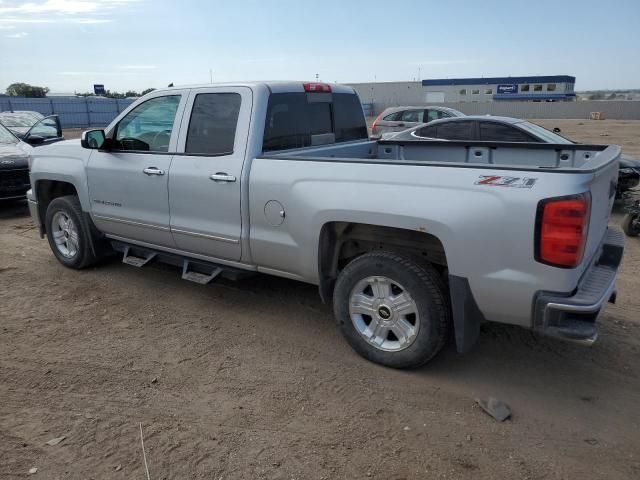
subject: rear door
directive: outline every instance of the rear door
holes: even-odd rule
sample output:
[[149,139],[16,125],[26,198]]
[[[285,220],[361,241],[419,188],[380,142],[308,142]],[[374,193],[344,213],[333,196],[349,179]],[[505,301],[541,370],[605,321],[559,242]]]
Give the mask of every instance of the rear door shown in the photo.
[[157,245],[173,247],[174,243],[170,230],[168,195],[168,173],[178,136],[180,114],[183,110],[188,91],[174,90],[151,98],[136,106],[125,115],[108,134],[112,140],[112,149],[92,151],[87,167],[88,186],[92,208],[92,219],[100,231],[116,236]]
[[172,161],[169,178],[169,198],[172,235],[177,247],[183,251],[229,260],[241,260],[241,236],[242,232],[241,207],[242,173],[252,108],[252,90],[247,87],[206,87],[192,90],[183,119],[178,144],[178,151]]
[[390,130],[399,132],[418,125],[423,123],[424,115],[424,110],[420,109],[404,110],[399,119]]

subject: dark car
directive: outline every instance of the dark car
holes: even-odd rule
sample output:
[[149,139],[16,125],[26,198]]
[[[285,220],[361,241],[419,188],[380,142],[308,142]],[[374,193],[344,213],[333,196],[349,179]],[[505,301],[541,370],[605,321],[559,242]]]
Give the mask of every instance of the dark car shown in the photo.
[[[382,135],[383,139],[404,140],[413,140],[417,139],[428,140],[463,141],[504,142],[525,142],[563,144],[574,144],[571,140],[559,135],[560,129],[549,130],[530,122],[516,118],[493,116],[468,116],[436,120],[401,132]],[[619,163],[618,185],[617,187],[616,198],[621,199],[625,191],[640,185],[640,161],[625,155],[621,155]]]
[[23,111],[17,111],[13,112],[0,112],[0,123],[12,132],[15,136],[32,145],[38,145],[56,142],[64,139],[59,119],[57,115],[45,116],[37,112]]
[[30,188],[29,167],[29,157],[32,147],[22,141],[0,124],[0,201],[25,198],[27,190]]

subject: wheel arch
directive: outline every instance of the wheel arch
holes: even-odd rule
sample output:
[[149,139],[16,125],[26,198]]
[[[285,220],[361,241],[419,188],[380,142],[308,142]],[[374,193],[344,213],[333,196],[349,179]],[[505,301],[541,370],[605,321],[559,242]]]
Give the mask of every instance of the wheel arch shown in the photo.
[[432,264],[441,275],[451,301],[453,324],[458,352],[467,352],[475,343],[480,333],[480,325],[485,319],[475,300],[467,279],[449,273],[447,253],[443,242],[438,236],[424,231],[379,225],[338,221],[324,223],[320,231],[318,246],[318,266],[319,292],[323,302],[330,304],[336,280],[341,270],[348,262],[365,253],[377,250],[392,250]]
[[67,181],[42,179],[36,181],[34,187],[34,191],[37,202],[38,202],[39,226],[41,237],[46,233],[46,227],[45,220],[47,209],[50,203],[56,198],[64,196],[73,195],[78,196],[78,190],[74,184]]

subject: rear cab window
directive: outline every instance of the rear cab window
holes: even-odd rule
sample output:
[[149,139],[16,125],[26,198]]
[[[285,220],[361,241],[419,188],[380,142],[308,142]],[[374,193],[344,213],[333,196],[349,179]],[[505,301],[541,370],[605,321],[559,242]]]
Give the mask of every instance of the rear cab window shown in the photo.
[[299,93],[274,93],[270,95],[268,104],[263,141],[263,148],[264,152],[343,142],[362,139],[368,139],[368,132],[361,104],[357,95],[350,93],[316,92],[301,92]]

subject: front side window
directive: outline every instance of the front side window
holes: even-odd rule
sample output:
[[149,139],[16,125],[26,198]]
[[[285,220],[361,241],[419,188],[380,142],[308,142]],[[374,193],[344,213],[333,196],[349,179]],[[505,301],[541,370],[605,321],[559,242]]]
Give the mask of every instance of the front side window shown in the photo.
[[437,110],[429,109],[430,110],[426,110],[426,117],[425,121],[428,122],[439,119],[440,118],[439,113]]
[[205,93],[196,95],[194,102],[188,129],[185,153],[219,155],[229,154],[233,153],[236,130],[241,102],[241,95],[237,93]]
[[29,135],[32,136],[39,136],[45,139],[49,139],[61,137],[62,133],[59,129],[59,125],[55,118],[46,118],[42,120],[31,129]]
[[527,134],[513,127],[493,122],[480,122],[480,140],[484,141],[507,142],[530,142],[533,140]]
[[402,117],[402,121],[407,122],[412,122],[421,123],[423,120],[423,115],[424,111],[422,110],[408,110],[403,113]]
[[135,151],[166,152],[168,151],[171,134],[181,95],[173,95],[153,98],[139,105],[127,114],[117,125],[113,148],[118,150]]

